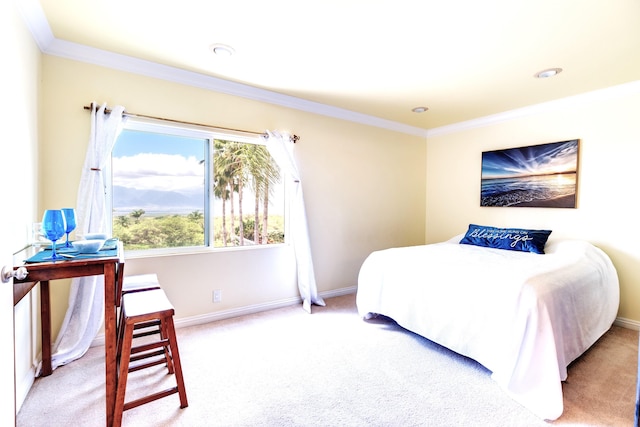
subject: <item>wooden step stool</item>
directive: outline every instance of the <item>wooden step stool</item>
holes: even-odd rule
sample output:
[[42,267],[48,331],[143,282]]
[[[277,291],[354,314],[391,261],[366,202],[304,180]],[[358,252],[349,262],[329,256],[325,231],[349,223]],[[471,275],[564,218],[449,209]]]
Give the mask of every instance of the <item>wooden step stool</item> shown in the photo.
[[[122,314],[122,321],[118,338],[119,371],[114,417],[114,426],[121,426],[123,412],[141,405],[177,393],[179,394],[181,409],[188,406],[173,319],[174,309],[162,288],[140,292],[125,293],[122,298],[121,310]],[[162,391],[155,392],[144,397],[129,402],[125,402],[128,373],[158,365],[166,363],[170,374],[175,374],[176,386]],[[134,332],[136,325],[155,321],[160,321],[160,335],[158,339],[133,346]]]
[[[128,293],[137,292],[141,292],[150,290],[161,289],[157,275],[154,273],[149,274],[144,274],[128,276],[124,277],[119,286],[120,290],[118,291],[120,303],[122,300],[122,296]],[[148,322],[136,324],[135,329],[140,331],[133,334],[133,339],[159,333],[160,321],[158,320],[154,320]],[[123,325],[123,314],[121,309],[117,325]],[[119,333],[120,335],[120,326],[118,326]]]

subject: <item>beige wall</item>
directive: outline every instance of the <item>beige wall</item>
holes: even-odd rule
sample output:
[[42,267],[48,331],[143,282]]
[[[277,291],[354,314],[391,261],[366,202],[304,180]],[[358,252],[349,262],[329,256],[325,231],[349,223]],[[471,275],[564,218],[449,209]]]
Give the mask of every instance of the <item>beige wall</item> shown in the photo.
[[[300,136],[296,151],[303,183],[319,292],[331,292],[356,285],[360,264],[371,251],[379,248],[423,243],[425,234],[425,169],[426,141],[422,138],[357,124],[237,97],[50,56],[43,58],[43,122],[41,142],[42,198],[41,209],[74,205],[89,132],[89,113],[82,108],[93,101],[124,105],[130,112],[255,131],[270,129],[285,130]],[[198,316],[213,312],[271,303],[297,297],[290,247],[134,259],[127,256],[126,274],[156,272],[175,305],[178,318]],[[68,286],[57,286],[53,296],[54,324],[59,324],[68,297]],[[223,302],[217,305],[211,302],[213,289],[222,289]]]
[[[426,242],[430,243],[448,238],[465,231],[469,223],[528,228],[548,228],[553,230],[552,236],[586,239],[604,250],[612,259],[619,273],[621,293],[619,317],[640,323],[640,247],[638,243],[638,212],[637,195],[640,123],[640,96],[637,85],[631,85],[627,94],[610,89],[611,99],[607,99],[606,93],[586,94],[572,102],[551,104],[535,113],[474,129],[427,138],[427,187]],[[483,151],[560,141],[580,138],[578,209],[520,208],[495,208],[479,206],[481,155]]]

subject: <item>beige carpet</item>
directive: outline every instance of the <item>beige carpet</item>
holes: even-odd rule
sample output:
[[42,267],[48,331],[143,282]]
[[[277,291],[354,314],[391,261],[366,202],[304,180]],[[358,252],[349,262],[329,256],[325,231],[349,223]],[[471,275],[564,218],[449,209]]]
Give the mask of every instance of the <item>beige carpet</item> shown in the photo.
[[[406,331],[387,320],[364,321],[357,315],[354,294],[327,299],[327,307],[315,307],[311,316],[297,306],[177,330],[189,402],[189,408],[179,409],[178,395],[174,395],[125,412],[123,426],[556,426],[633,426],[639,332],[615,326],[590,350],[570,367],[568,381],[564,384],[565,412],[560,419],[552,423],[542,421],[505,395],[490,378],[490,373],[477,363]],[[17,426],[105,426],[103,348],[92,348],[82,359],[57,369],[51,377],[37,379],[17,418]],[[169,385],[172,378],[159,366],[156,371],[132,373],[128,398],[133,397],[139,384],[149,388],[163,382]]]

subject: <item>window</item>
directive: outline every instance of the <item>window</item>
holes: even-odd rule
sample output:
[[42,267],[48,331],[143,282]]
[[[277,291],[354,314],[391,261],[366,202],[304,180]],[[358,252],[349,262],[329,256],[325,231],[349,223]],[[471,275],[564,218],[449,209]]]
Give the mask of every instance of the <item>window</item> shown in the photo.
[[217,248],[285,243],[285,213],[284,180],[277,165],[271,157],[259,136],[249,137],[240,134],[215,132],[192,126],[168,124],[130,118],[112,150],[111,177],[112,234],[122,241],[126,250],[154,250],[184,248],[213,247]]

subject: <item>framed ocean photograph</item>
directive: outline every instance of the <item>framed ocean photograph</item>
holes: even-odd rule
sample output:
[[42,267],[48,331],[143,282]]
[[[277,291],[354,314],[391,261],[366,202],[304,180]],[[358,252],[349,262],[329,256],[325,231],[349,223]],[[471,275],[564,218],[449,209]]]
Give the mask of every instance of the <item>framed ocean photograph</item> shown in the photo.
[[482,157],[481,192],[481,206],[506,207],[537,207],[560,208],[575,208],[577,199],[579,139],[565,141],[515,148],[483,152]]

